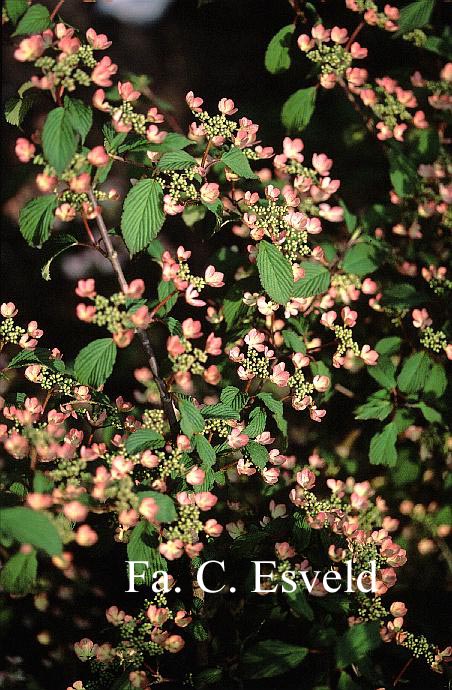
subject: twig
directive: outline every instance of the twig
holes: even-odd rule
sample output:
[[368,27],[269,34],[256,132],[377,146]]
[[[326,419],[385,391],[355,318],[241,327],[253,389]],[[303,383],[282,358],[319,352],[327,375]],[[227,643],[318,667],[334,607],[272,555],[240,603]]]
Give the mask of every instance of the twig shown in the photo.
[[62,6],[64,4],[65,0],[59,0],[59,1],[52,12],[50,16],[50,20],[53,21],[53,20]]
[[[148,359],[148,363],[158,388],[163,408],[173,434],[178,434],[178,424],[172,399],[166,384],[160,375],[158,363],[148,335],[147,331],[139,329],[137,333]],[[96,212],[96,223],[105,246],[106,250],[106,257],[110,262],[115,272],[122,292],[127,294],[128,284],[119,261],[118,254],[114,248],[106,226],[100,211]],[[98,205],[92,189],[88,189],[88,197],[95,210]]]
[[413,657],[411,657],[408,660],[404,665],[401,670],[398,674],[394,681],[393,686],[394,687],[398,684],[402,677],[413,661]]
[[362,21],[361,22],[358,26],[357,26],[352,34],[349,39],[345,47],[345,51],[346,49],[348,52],[353,42],[364,27],[366,22]]

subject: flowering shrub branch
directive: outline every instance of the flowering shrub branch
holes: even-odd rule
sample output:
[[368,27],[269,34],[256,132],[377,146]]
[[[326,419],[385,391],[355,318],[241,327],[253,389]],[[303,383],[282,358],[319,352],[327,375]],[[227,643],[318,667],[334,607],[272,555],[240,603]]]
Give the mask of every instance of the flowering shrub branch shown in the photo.
[[[3,16],[14,28],[15,60],[30,64],[32,75],[7,105],[6,121],[20,128],[38,90],[49,98],[44,126],[16,140],[18,161],[37,166],[35,196],[21,208],[18,228],[31,247],[51,246],[53,255],[43,268],[43,278],[50,279],[50,263],[66,250],[88,247],[110,261],[120,292],[101,296],[94,277],[77,280],[77,319],[108,334],[93,340],[67,365],[58,347],[40,347],[44,335],[36,320],[24,325],[13,301],[1,305],[0,341],[7,354],[3,374],[7,378],[23,371],[24,393],[8,392],[1,406],[0,441],[7,455],[1,537],[5,560],[0,582],[10,595],[43,594],[38,573],[55,569],[70,581],[80,577],[77,546],[96,550],[107,538],[119,544],[132,592],[140,588],[140,605],[110,605],[105,616],[114,631],[74,642],[74,652],[90,671],[67,690],[146,688],[165,682],[201,687],[235,687],[284,674],[319,654],[330,659],[329,688],[371,687],[367,657],[383,643],[394,643],[441,674],[452,653],[404,624],[408,609],[403,601],[385,601],[408,557],[403,522],[409,515],[419,534],[419,550],[439,550],[449,567],[447,506],[436,500],[425,506],[404,497],[403,487],[417,479],[423,461],[425,482],[444,477],[446,360],[452,358],[446,311],[451,284],[446,269],[451,197],[443,115],[450,109],[451,64],[445,64],[434,80],[412,73],[410,88],[388,75],[373,77],[361,65],[368,55],[362,36],[378,29],[427,47],[433,36],[421,35],[408,10],[352,0],[345,8],[363,17],[354,30],[325,26],[314,5],[291,2],[296,20],[276,34],[266,50],[265,65],[275,75],[290,67],[294,52],[307,63],[310,85],[294,93],[282,107],[282,121],[290,133],[277,151],[261,142],[259,125],[239,112],[232,98],[221,98],[214,114],[193,91],[185,99],[193,120],[185,133],[157,108],[145,77],[114,82],[119,69],[107,53],[112,41],[91,27],[83,36],[59,18],[60,1],[51,15],[41,4],[7,3]],[[337,88],[338,99],[346,94],[387,156],[391,186],[389,209],[371,208],[353,215],[339,195],[341,184],[328,153],[307,152],[299,134],[307,125],[325,92]],[[118,350],[129,348],[137,337],[147,361],[133,372],[139,386],[133,403],[110,393]],[[317,430],[341,413],[342,396],[354,400],[354,432],[332,443]],[[218,233],[224,244],[200,269],[189,231]],[[129,259],[140,253],[158,264],[162,279],[150,293],[147,275],[128,281]],[[191,582],[207,561],[232,564],[222,586],[213,578],[207,595]],[[250,580],[250,558],[268,563],[263,591],[251,594],[233,575]],[[328,588],[319,576],[329,569],[350,579],[347,595]],[[225,611],[236,616],[234,632],[227,644],[216,631]],[[111,171],[119,167],[131,183],[125,195],[113,188]],[[158,362],[154,340],[161,324],[166,330],[166,354]],[[297,451],[293,430],[304,429],[311,447],[308,453]],[[361,454],[370,478],[360,478],[354,453]],[[370,441],[363,449],[357,438],[370,428]],[[370,592],[372,562],[375,567],[375,590]],[[110,222],[112,206],[121,223]],[[379,672],[377,683],[391,682]]]

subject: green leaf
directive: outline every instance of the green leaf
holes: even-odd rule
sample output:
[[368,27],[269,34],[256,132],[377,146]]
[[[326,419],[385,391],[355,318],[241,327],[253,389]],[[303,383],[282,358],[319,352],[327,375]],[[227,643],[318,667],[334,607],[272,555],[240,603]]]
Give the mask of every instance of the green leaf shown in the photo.
[[147,520],[141,520],[132,530],[129,541],[127,545],[127,552],[128,560],[133,561],[148,561],[149,565],[148,567],[143,564],[136,563],[134,569],[136,575],[146,574],[144,580],[137,579],[135,584],[138,586],[145,584],[149,586],[153,581],[152,574],[158,570],[167,571],[167,562],[161,555],[158,550],[158,537],[155,528]]
[[276,303],[284,305],[288,302],[293,294],[294,286],[293,273],[292,268],[290,263],[276,246],[266,241],[261,241],[258,245],[257,265],[261,282],[263,287],[271,299]]
[[421,402],[413,405],[414,408],[418,408],[422,413],[424,417],[428,422],[433,423],[442,423],[442,415],[438,411],[421,401]]
[[247,179],[257,179],[257,175],[253,171],[250,166],[249,162],[242,150],[237,147],[232,146],[230,150],[222,155],[221,160],[226,166],[232,170],[232,172],[241,177]]
[[370,396],[367,401],[367,402],[355,409],[355,419],[361,420],[376,419],[382,421],[391,413],[393,406],[390,400],[383,400]]
[[291,38],[294,31],[295,25],[292,23],[279,30],[269,43],[265,55],[265,66],[268,71],[273,74],[278,74],[290,68],[291,61],[289,53]]
[[17,98],[15,97],[7,100],[5,106],[5,118],[8,124],[18,127],[20,127],[25,117],[32,106],[34,99],[34,94],[28,94],[23,98]]
[[241,666],[243,678],[256,679],[274,677],[287,673],[288,670],[295,668],[300,665],[308,653],[308,649],[300,646],[291,644],[276,639],[274,640],[267,640],[258,642],[243,653]]
[[314,613],[312,609],[307,600],[306,594],[303,589],[297,588],[294,592],[286,593],[285,595],[291,608],[297,614],[305,618],[310,621],[314,621]]
[[50,21],[50,14],[46,7],[40,4],[36,4],[31,6],[20,20],[12,37],[26,34],[37,34],[42,32],[49,27]]
[[354,274],[360,277],[374,272],[379,267],[379,262],[377,257],[378,253],[378,249],[373,245],[365,241],[364,241],[352,246],[346,253],[343,260],[342,265],[343,268],[347,273]]
[[158,168],[162,170],[185,170],[197,165],[196,159],[185,151],[181,150],[179,151],[164,153],[157,164]]
[[49,238],[54,219],[54,211],[57,205],[57,201],[55,195],[45,195],[29,201],[20,211],[19,216],[19,225],[20,231],[26,241],[32,246],[41,246]]
[[290,330],[284,329],[282,333],[285,343],[288,348],[294,352],[299,352],[306,353],[306,347],[304,342],[301,337],[294,332]]
[[204,219],[207,209],[205,205],[197,205],[194,204],[185,206],[182,216],[184,222],[187,226],[191,228],[198,222]]
[[251,438],[255,438],[265,431],[265,428],[267,417],[266,413],[262,410],[256,406],[251,412],[249,416],[249,420],[247,425],[243,432]]
[[397,336],[391,336],[382,339],[378,341],[375,347],[376,351],[381,355],[385,355],[390,356],[399,352],[402,343],[402,339]]
[[197,434],[194,439],[195,443],[194,442],[195,448],[199,456],[202,461],[202,469],[204,470],[213,466],[216,460],[216,454],[214,449],[207,439],[203,436],[201,434]]
[[364,658],[381,644],[381,639],[379,633],[379,622],[369,622],[367,623],[361,623],[353,626],[341,637],[337,640],[336,655],[337,665],[342,668],[359,661]]
[[165,215],[163,211],[163,190],[157,181],[149,179],[143,179],[136,183],[129,192],[124,202],[121,225],[124,240],[131,254],[135,254],[145,248],[158,234],[165,220]]
[[14,555],[5,563],[0,572],[0,584],[3,590],[12,594],[19,595],[24,595],[32,591],[36,585],[37,571],[37,561],[36,554],[34,551],[28,554],[18,553]]
[[415,29],[423,27],[428,23],[435,5],[435,0],[417,0],[401,8],[399,20],[397,20],[398,30],[394,35],[399,36],[410,32]]
[[177,514],[173,500],[167,494],[163,494],[155,491],[145,491],[139,492],[138,496],[141,500],[145,498],[151,498],[156,502],[159,507],[156,518],[160,522],[174,522],[177,518]]
[[424,386],[424,391],[425,395],[431,395],[440,399],[447,389],[447,376],[443,365],[439,363],[433,363]]
[[183,399],[179,399],[179,409],[181,416],[180,424],[182,432],[190,438],[197,432],[202,432],[205,426],[205,422],[200,410],[189,400]]
[[91,107],[86,105],[80,99],[72,99],[65,95],[64,102],[64,107],[74,132],[80,134],[82,144],[83,144],[92,126],[93,120],[93,112]]
[[[179,293],[174,285],[173,281],[165,281],[161,280],[158,284],[157,292],[158,294],[158,303],[162,302],[167,298],[169,298],[158,310],[156,313],[160,316],[168,314],[172,309],[176,303],[178,299]],[[175,293],[170,297],[171,293]]]
[[70,248],[78,245],[78,242],[76,238],[70,235],[62,235],[58,234],[55,238],[55,241],[51,243],[52,245],[52,255],[44,265],[41,270],[41,274],[44,280],[49,281],[51,280],[50,267],[54,259],[58,257],[63,252]]
[[128,453],[132,455],[148,449],[161,448],[165,442],[163,435],[149,429],[139,429],[131,434],[127,440],[125,446]]
[[402,369],[398,377],[397,381],[399,389],[404,393],[409,394],[415,393],[423,389],[428,379],[431,368],[432,362],[428,354],[424,351],[413,354],[404,361]]
[[342,208],[344,212],[344,220],[348,231],[351,233],[356,229],[358,220],[357,216],[350,212],[350,211],[345,204],[343,200],[340,200],[339,203]]
[[268,451],[265,446],[262,445],[253,441],[251,441],[247,444],[246,448],[254,465],[260,469],[264,469],[267,464],[269,460],[269,455]]
[[423,45],[425,49],[440,55],[449,60],[452,59],[452,33],[449,27],[445,26],[442,36],[427,36],[426,40]]
[[29,544],[38,549],[43,551],[52,556],[60,554],[62,549],[62,543],[59,535],[55,527],[45,513],[36,511],[26,507],[15,507],[11,508],[5,508],[0,510],[0,528],[2,532],[22,544]]
[[372,437],[370,445],[369,454],[370,463],[376,465],[384,465],[390,467],[395,466],[397,461],[397,453],[396,449],[397,435],[397,428],[394,422],[390,422],[383,430],[382,432],[377,433]]
[[97,388],[103,385],[112,373],[113,367],[116,359],[117,349],[114,341],[110,338],[96,339],[80,351],[76,358],[74,365],[74,372],[76,377],[80,383]]
[[201,409],[201,413],[204,418],[232,419],[236,420],[240,419],[240,412],[236,409],[230,405],[221,402],[215,404],[206,406]]
[[76,152],[77,146],[77,139],[72,126],[72,119],[66,110],[62,107],[58,107],[53,110],[47,115],[42,134],[42,140],[44,156],[50,164],[56,170],[57,174],[61,174],[70,162]]
[[25,12],[27,10],[28,6],[27,0],[5,0],[5,5],[7,14],[10,20],[16,25],[20,18]]
[[248,400],[248,396],[246,393],[242,393],[239,389],[233,386],[227,386],[220,392],[220,398],[221,402],[240,412],[246,404]]
[[284,416],[284,409],[283,402],[274,398],[270,393],[258,393],[257,398],[262,401],[269,411],[272,412],[273,417],[278,428],[284,436],[287,436],[287,422]]
[[369,375],[383,387],[390,390],[396,387],[395,372],[395,367],[389,358],[384,357],[380,357],[376,365],[368,368],[367,370]]
[[297,91],[289,97],[283,106],[281,114],[282,123],[289,131],[302,131],[308,124],[314,111],[315,107],[317,91],[316,87],[309,87]]
[[294,283],[294,287],[292,291],[292,296],[298,298],[304,298],[313,296],[324,293],[328,290],[330,282],[330,275],[328,270],[317,262],[305,261],[301,261],[300,266],[304,271],[304,277]]
[[12,358],[8,365],[8,369],[24,366],[28,366],[30,364],[41,364],[54,370],[60,372],[64,372],[65,368],[64,361],[52,358],[50,350],[43,348],[36,348],[35,350],[31,351],[22,350]]
[[397,149],[394,147],[388,151],[388,155],[390,166],[390,179],[395,191],[399,197],[404,197],[415,194],[418,182],[417,168],[412,162]]

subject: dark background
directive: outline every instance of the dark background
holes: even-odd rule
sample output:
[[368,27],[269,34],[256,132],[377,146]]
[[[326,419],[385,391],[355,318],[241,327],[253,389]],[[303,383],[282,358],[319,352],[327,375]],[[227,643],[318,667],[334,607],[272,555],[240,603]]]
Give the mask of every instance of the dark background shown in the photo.
[[[185,93],[190,90],[203,97],[208,110],[213,112],[220,97],[234,98],[240,115],[245,115],[261,125],[260,134],[263,142],[279,151],[285,133],[279,118],[281,105],[293,91],[309,84],[301,55],[295,58],[289,72],[274,77],[264,70],[264,54],[268,42],[278,29],[292,21],[294,15],[287,0],[222,0],[198,3],[194,0],[175,0],[161,18],[153,24],[128,24],[99,13],[95,3],[67,0],[60,12],[66,21],[85,31],[90,25],[114,41],[108,55],[126,71],[152,76],[152,91],[174,108],[173,114],[185,129],[192,120],[185,104]],[[95,276],[108,295],[116,286],[106,264],[88,265],[92,257],[73,252],[56,261],[52,269],[53,281],[45,283],[41,276],[43,254],[27,246],[17,230],[17,218],[19,207],[35,193],[32,168],[18,163],[13,153],[17,130],[4,124],[2,166],[3,173],[2,204],[3,210],[1,240],[2,301],[14,301],[24,319],[36,319],[45,332],[43,345],[60,347],[68,363],[93,336],[93,330],[76,319],[74,287],[79,276]],[[303,137],[307,154],[324,152],[334,159],[333,176],[342,179],[341,193],[349,207],[355,211],[378,201],[386,202],[389,185],[385,160],[377,143],[369,137],[348,102],[336,93],[322,91],[314,116]],[[61,642],[74,642],[73,601],[63,599],[67,581],[55,577],[51,619],[38,624],[28,615],[27,601],[17,603],[14,614],[8,608],[4,616],[17,623],[22,618],[20,628],[8,625],[5,649],[9,655],[26,655],[28,669],[37,680],[13,686],[55,690],[66,687],[66,682],[80,676],[76,658],[62,662],[49,647],[36,643],[39,624]],[[409,604],[411,618],[431,640],[446,642],[448,610],[442,585],[442,571],[428,560],[403,568],[403,600]],[[125,585],[117,575],[122,566],[123,550],[112,545],[95,562],[90,554],[89,570],[96,573],[95,583],[82,573],[77,598],[79,637],[94,635],[91,625],[102,629],[106,605],[118,604]],[[372,77],[387,74],[397,77],[410,62],[428,75],[438,71],[439,61],[433,54],[422,65],[417,63],[424,54],[380,31],[365,28],[359,41],[370,48],[366,64]],[[29,76],[30,67],[12,60],[13,44],[5,30],[3,45],[4,59],[3,100],[9,99]],[[190,238],[179,218],[173,221],[169,232],[174,243],[197,249],[195,259],[202,263],[210,252],[195,233]],[[447,688],[447,680],[425,671],[423,664],[414,664],[406,675],[412,689]],[[316,3],[327,27],[336,24],[336,15],[347,18],[350,31],[360,20],[351,12],[344,14],[342,1]],[[111,387],[128,400],[135,386],[126,354],[122,357]],[[128,268],[128,278],[143,275],[150,289],[158,276],[149,270],[149,264],[138,257]],[[24,132],[29,136],[39,122],[35,114],[25,121]],[[333,434],[341,427],[337,417],[329,422]],[[126,183],[119,170],[115,182],[120,190]],[[92,589],[94,584],[109,594],[104,598]],[[351,413],[350,403],[344,400],[344,418]],[[132,605],[133,595],[126,595],[123,606]],[[284,687],[305,687],[295,682]],[[153,0],[134,0],[147,4]],[[52,9],[55,3],[43,2]],[[135,2],[130,0],[131,13]],[[401,666],[396,658],[395,669]]]

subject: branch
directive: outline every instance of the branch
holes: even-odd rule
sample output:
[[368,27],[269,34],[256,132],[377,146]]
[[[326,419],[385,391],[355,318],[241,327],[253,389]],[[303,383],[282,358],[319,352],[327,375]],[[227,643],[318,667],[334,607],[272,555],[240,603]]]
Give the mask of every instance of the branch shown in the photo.
[[[163,408],[169,423],[172,434],[178,434],[178,424],[171,396],[164,379],[160,376],[158,363],[152,346],[149,339],[147,331],[143,330],[138,330],[138,336],[148,359],[148,363],[158,388]],[[118,254],[114,248],[106,226],[100,211],[96,215],[96,223],[105,246],[106,250],[106,257],[110,262],[117,277],[120,288],[123,293],[127,293],[128,288],[128,284],[118,258]],[[95,210],[98,206],[98,204],[91,187],[88,192],[89,199]]]

